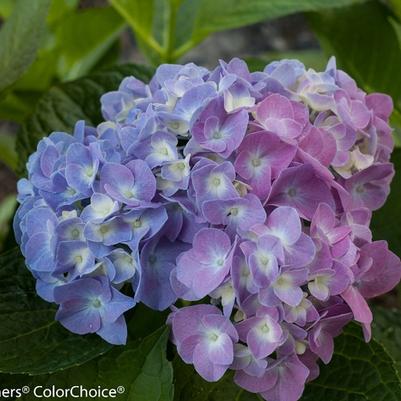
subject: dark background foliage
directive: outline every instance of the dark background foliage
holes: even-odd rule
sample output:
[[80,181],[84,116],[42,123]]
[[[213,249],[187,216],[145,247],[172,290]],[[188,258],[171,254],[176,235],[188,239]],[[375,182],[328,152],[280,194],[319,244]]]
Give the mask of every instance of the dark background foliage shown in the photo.
[[[393,96],[395,108],[392,119],[396,144],[401,130],[401,1],[394,0],[108,0],[0,0],[0,249],[4,252],[0,259],[0,388],[16,388],[26,385],[69,387],[74,384],[109,387],[125,386],[126,391],[117,399],[140,401],[254,401],[260,398],[235,387],[229,374],[218,383],[205,383],[192,369],[175,358],[173,350],[167,345],[168,331],[164,324],[166,316],[139,306],[129,314],[129,344],[124,347],[112,347],[95,336],[73,336],[54,321],[54,307],[36,297],[33,282],[13,239],[11,219],[16,207],[16,180],[23,175],[26,158],[35,148],[38,140],[53,130],[70,130],[77,119],[84,119],[90,124],[100,123],[99,95],[116,88],[124,75],[134,75],[146,81],[161,62],[194,62],[209,67],[215,66],[219,58],[227,60],[235,56],[245,58],[253,70],[262,69],[269,61],[282,58],[299,58],[308,67],[323,69],[330,55],[335,55],[339,66],[349,72],[366,91],[383,91]],[[303,401],[399,401],[401,397],[401,333],[400,290],[396,289],[375,302],[374,340],[368,345],[363,342],[360,328],[353,324],[336,341],[335,355],[329,367],[322,366],[320,379],[307,386]],[[401,256],[401,151],[397,148],[392,156],[397,171],[386,206],[374,214],[372,226],[375,239],[386,239],[394,252]],[[35,399],[31,393],[22,399]]]

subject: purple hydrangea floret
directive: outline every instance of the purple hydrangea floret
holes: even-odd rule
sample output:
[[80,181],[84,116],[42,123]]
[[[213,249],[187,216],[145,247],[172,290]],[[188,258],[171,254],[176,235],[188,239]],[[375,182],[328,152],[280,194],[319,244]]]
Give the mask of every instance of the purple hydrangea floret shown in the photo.
[[306,382],[318,376],[318,361],[328,364],[333,355],[334,339],[352,319],[361,324],[366,341],[370,340],[372,316],[368,300],[391,290],[401,280],[401,260],[389,250],[386,241],[373,241],[369,226],[372,213],[386,201],[394,171],[390,158],[393,147],[389,118],[393,108],[390,96],[378,93],[367,94],[331,59],[323,73],[306,68],[297,60],[284,60],[271,63],[263,71],[250,72],[244,60],[222,61],[212,72],[195,64],[159,66],[149,84],[127,76],[116,91],[104,94],[100,100],[104,121],[93,129],[80,120],[71,135],[57,131],[42,139],[27,163],[28,176],[18,183],[20,205],[14,220],[15,235],[36,284],[37,292],[44,300],[58,304],[57,320],[70,331],[80,334],[96,333],[110,343],[123,344],[128,339],[124,313],[140,302],[156,310],[170,309],[171,338],[184,362],[192,365],[205,380],[217,381],[229,370],[233,370],[235,384],[270,401],[297,401],[301,396]]

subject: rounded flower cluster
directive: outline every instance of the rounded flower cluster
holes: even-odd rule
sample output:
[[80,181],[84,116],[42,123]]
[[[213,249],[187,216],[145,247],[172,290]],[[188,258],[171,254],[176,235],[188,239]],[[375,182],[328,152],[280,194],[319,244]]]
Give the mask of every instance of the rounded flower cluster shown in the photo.
[[272,63],[261,72],[250,73],[244,61],[235,58],[211,71],[193,64],[160,66],[148,85],[131,76],[124,79],[117,91],[107,93],[100,98],[105,121],[94,129],[79,121],[72,135],[58,131],[41,140],[27,164],[28,177],[18,183],[20,205],[15,218],[15,231],[28,267],[37,281],[37,292],[42,298],[60,305],[56,317],[66,328],[78,334],[96,333],[111,343],[125,343],[127,332],[124,314],[139,301],[156,310],[173,309],[168,320],[179,355],[208,381],[216,381],[229,369],[234,369],[236,384],[271,401],[295,401],[301,396],[305,382],[318,376],[318,358],[327,364],[333,355],[333,339],[351,319],[361,323],[368,341],[372,315],[366,300],[391,290],[401,278],[400,259],[389,251],[385,241],[373,241],[369,227],[371,212],[384,204],[394,172],[389,160],[393,145],[388,119],[393,107],[390,97],[382,94],[366,94],[331,60],[324,72],[317,72],[292,59]]

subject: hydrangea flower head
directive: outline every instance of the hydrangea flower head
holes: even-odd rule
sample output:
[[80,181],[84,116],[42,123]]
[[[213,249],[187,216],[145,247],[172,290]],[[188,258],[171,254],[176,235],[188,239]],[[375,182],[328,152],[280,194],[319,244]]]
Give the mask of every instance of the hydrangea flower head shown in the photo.
[[[212,72],[195,64],[159,66],[149,84],[127,76],[116,91],[102,95],[101,108],[105,120],[93,129],[80,120],[72,133],[54,132],[42,139],[27,163],[28,176],[18,183],[20,205],[14,220],[15,234],[41,297],[60,306],[55,319],[76,334],[96,333],[114,345],[126,343],[127,329],[124,313],[140,302],[156,310],[170,309],[171,337],[183,362],[191,364],[206,381],[217,381],[231,368],[236,384],[270,401],[298,401],[306,383],[318,375],[317,360],[329,363],[335,346],[333,340],[352,319],[360,323],[368,341],[373,317],[367,300],[391,290],[401,278],[401,263],[384,241],[373,241],[369,226],[372,212],[384,205],[394,172],[390,159],[393,146],[388,120],[392,110],[392,99],[382,94],[366,94],[331,60],[323,73],[306,68],[296,59],[272,62],[261,72],[250,72],[245,62],[236,58],[227,63],[222,61]],[[195,304],[180,308],[174,306],[177,300]]]

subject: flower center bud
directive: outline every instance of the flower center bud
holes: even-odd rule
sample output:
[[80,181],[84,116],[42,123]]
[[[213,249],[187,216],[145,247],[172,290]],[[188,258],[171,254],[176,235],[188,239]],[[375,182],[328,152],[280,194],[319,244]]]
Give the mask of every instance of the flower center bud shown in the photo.
[[123,195],[127,198],[129,199],[134,197],[134,195],[131,189],[127,189],[123,191]]
[[239,310],[235,313],[234,317],[234,321],[237,322],[244,320],[246,317],[245,313],[243,311]]
[[98,209],[98,213],[102,216],[106,216],[110,213],[111,209],[110,207],[106,207]]
[[142,225],[142,223],[140,219],[135,220],[132,224],[133,228],[140,228]]
[[177,164],[177,169],[182,171],[184,170],[186,166],[185,167],[185,163],[181,162]]
[[253,167],[259,167],[261,165],[261,161],[260,158],[256,158],[252,159],[251,163]]
[[89,166],[90,167],[86,167],[85,172],[85,173],[88,177],[92,177],[94,174],[94,172],[93,167]]
[[218,341],[219,337],[220,336],[216,333],[214,332],[210,332],[208,336],[210,341],[214,342]]
[[133,265],[133,259],[132,257],[128,255],[124,255],[123,257],[122,255],[122,262],[126,264]]
[[100,232],[101,234],[105,234],[109,231],[109,227],[105,225],[104,225],[100,227]]
[[234,181],[234,186],[237,191],[238,192],[240,196],[244,196],[248,193],[248,189],[246,185],[241,182],[237,181]]
[[80,236],[80,231],[76,228],[75,228],[71,231],[71,235],[72,239],[78,239]]
[[288,285],[289,283],[289,282],[288,278],[281,276],[276,280],[275,286],[276,285],[278,287],[282,287]]
[[101,303],[100,299],[96,298],[92,301],[92,306],[95,308],[100,308],[102,305],[102,301]]
[[233,216],[237,216],[239,212],[238,208],[236,207],[234,207],[230,209],[229,214]]
[[218,187],[221,183],[221,182],[220,178],[216,177],[214,178],[213,178],[212,182],[214,186]]
[[66,190],[67,195],[72,196],[73,196],[77,193],[76,190],[72,189],[74,188],[68,187]]
[[361,184],[357,186],[355,190],[356,190],[357,193],[361,193],[360,194],[365,192],[365,188],[363,184]]
[[180,125],[179,121],[175,120],[176,121],[172,121],[169,123],[169,127],[173,130],[175,130],[179,129]]
[[327,286],[327,285],[329,281],[329,277],[326,275],[319,275],[321,276],[316,276],[314,280],[316,284],[316,285],[323,286]]
[[296,188],[291,187],[291,188],[288,189],[288,192],[287,192],[290,197],[295,197],[297,193],[297,192]]
[[300,341],[296,341],[295,345],[295,349],[297,354],[300,355],[304,354],[306,350],[306,344]]

